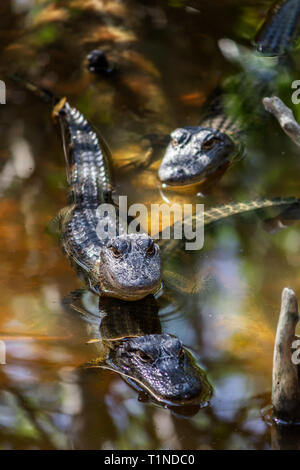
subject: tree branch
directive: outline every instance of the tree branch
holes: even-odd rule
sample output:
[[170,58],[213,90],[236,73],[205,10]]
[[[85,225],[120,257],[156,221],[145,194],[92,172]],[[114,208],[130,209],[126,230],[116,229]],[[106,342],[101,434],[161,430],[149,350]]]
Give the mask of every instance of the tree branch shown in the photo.
[[293,141],[296,145],[300,147],[300,126],[295,119],[294,115],[291,109],[286,106],[278,97],[274,96],[272,97],[267,97],[263,98],[263,104],[267,112],[269,112],[275,116],[283,130]]
[[275,343],[273,365],[273,374],[272,393],[273,413],[274,417],[287,422],[299,422],[300,418],[300,393],[298,375],[298,366],[292,362],[292,344],[295,339],[295,330],[299,319],[297,299],[295,294],[291,289],[285,288],[282,293],[282,297],[281,310],[277,328]]

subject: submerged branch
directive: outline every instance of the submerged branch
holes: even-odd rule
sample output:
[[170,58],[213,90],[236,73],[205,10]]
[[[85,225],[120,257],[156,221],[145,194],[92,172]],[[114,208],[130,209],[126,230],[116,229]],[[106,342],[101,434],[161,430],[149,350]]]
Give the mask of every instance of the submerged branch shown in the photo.
[[300,147],[300,126],[296,120],[292,111],[292,110],[283,103],[280,98],[275,96],[271,97],[267,97],[263,98],[263,103],[266,110],[275,116],[283,130],[293,141],[296,145]]

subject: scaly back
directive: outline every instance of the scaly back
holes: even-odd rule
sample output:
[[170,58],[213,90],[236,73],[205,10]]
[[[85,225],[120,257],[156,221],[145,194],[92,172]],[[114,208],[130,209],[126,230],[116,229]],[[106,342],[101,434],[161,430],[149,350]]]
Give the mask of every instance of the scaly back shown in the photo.
[[[88,207],[92,207],[104,202],[111,202],[112,187],[111,174],[108,161],[107,150],[100,145],[98,137],[85,118],[77,109],[73,108],[65,100],[61,102],[62,106],[57,112],[55,111],[61,127],[64,143],[64,149],[67,171],[67,177],[71,192],[72,201],[77,205]],[[59,107],[59,103],[55,108]]]

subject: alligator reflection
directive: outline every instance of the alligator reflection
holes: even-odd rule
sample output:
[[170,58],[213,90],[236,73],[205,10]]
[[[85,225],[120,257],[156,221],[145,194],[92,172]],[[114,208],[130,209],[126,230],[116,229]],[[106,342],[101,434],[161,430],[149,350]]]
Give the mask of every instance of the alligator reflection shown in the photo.
[[94,312],[91,304],[92,294],[87,292],[79,292],[69,306],[83,314],[88,323],[89,333],[93,334],[89,343],[94,343],[97,348],[97,357],[83,367],[108,369],[117,373],[132,387],[138,392],[140,401],[150,400],[171,410],[175,413],[185,416],[190,416],[195,414],[203,407],[207,405],[212,393],[212,388],[208,381],[205,372],[200,368],[194,355],[176,336],[162,332],[161,324],[158,312],[158,304],[154,296],[149,296],[142,300],[134,302],[129,302],[111,298],[99,298],[98,311]]
[[272,450],[299,450],[300,446],[300,430],[298,426],[294,426],[278,425],[273,422],[271,430],[271,446]]

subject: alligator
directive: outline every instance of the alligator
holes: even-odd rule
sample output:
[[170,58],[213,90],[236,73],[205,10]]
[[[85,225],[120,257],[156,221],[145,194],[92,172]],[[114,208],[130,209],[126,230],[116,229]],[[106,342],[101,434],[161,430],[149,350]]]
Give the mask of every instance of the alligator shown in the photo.
[[[139,300],[148,294],[156,292],[161,285],[160,247],[147,234],[127,234],[123,231],[121,220],[117,220],[118,236],[111,238],[99,239],[99,224],[104,226],[112,223],[109,212],[106,217],[100,220],[97,216],[97,210],[99,203],[108,203],[113,204],[113,186],[110,178],[108,161],[105,156],[108,152],[105,142],[102,150],[96,135],[80,112],[65,102],[56,105],[54,112],[61,125],[67,164],[68,179],[71,190],[71,197],[74,203],[62,210],[59,214],[62,246],[69,259],[77,268],[86,281],[90,289],[99,295],[113,297],[124,300]],[[212,208],[205,212],[204,224],[207,226],[222,219],[242,213],[275,206],[288,206],[299,201],[295,198],[275,198],[255,200],[243,203],[235,203]],[[160,240],[163,249],[168,253],[168,241]],[[185,223],[195,224],[195,216],[190,221],[185,219]]]
[[[99,295],[113,297],[125,300],[138,300],[151,293],[155,293],[161,287],[161,266],[159,245],[150,237],[146,234],[125,233],[121,220],[117,219],[117,235],[111,239],[108,235],[110,230],[104,231],[105,238],[99,237],[99,223],[103,227],[115,226],[115,222],[108,211],[106,216],[99,217],[96,212],[100,203],[114,204],[113,186],[110,172],[108,158],[109,150],[103,140],[101,146],[95,133],[79,110],[72,108],[64,98],[54,106],[54,115],[59,121],[63,136],[70,196],[72,204],[63,209],[58,216],[61,232],[61,243],[64,251],[81,276],[85,279],[90,289]],[[289,205],[298,201],[294,198],[276,198],[250,201],[245,203],[236,203],[213,208],[205,212],[204,224],[207,225],[230,216],[267,207]],[[192,218],[190,224],[194,223],[196,219]]]
[[194,183],[200,183],[224,167],[230,164],[239,153],[239,147],[232,137],[218,129],[204,126],[196,126],[194,127],[186,127],[177,129],[170,134],[171,141],[167,147],[161,164],[158,173],[159,178],[161,182],[170,185],[190,185]]
[[163,184],[172,186],[184,186],[202,183],[208,180],[223,168],[227,169],[235,162],[244,157],[246,144],[250,132],[258,127],[257,120],[262,118],[259,113],[259,109],[263,110],[261,97],[272,94],[275,76],[268,67],[258,72],[252,69],[253,64],[246,50],[241,48],[241,61],[246,60],[248,70],[239,73],[230,79],[226,80],[223,89],[215,91],[204,106],[203,117],[200,125],[180,128],[175,129],[170,135],[169,143],[163,156],[158,172],[158,177]]
[[[146,234],[126,233],[116,207],[109,162],[109,150],[104,140],[99,141],[98,137],[83,115],[76,109],[71,107],[65,98],[58,100],[51,93],[26,82],[26,87],[48,101],[55,102],[53,116],[60,124],[63,142],[69,188],[69,199],[71,203],[60,211],[54,220],[60,229],[62,248],[72,264],[93,292],[102,297],[106,296],[129,301],[136,301],[158,291],[161,286],[161,264],[159,244]],[[229,204],[212,208],[205,212],[204,222],[205,226],[233,215],[274,206],[288,206],[299,201],[294,198],[275,198],[258,200],[242,203]],[[117,216],[115,221],[108,209],[99,218],[98,208],[101,203],[115,207]],[[174,250],[168,240],[160,240],[160,244],[167,257]],[[189,220],[185,219],[185,223],[196,224],[195,215]],[[110,227],[117,231],[116,236],[110,236]]]
[[172,408],[180,415],[180,407],[183,413],[187,406],[195,406],[199,409],[207,404],[212,394],[212,387],[209,382],[204,371],[199,365],[193,353],[175,336],[162,332],[158,311],[159,306],[157,301],[152,294],[139,301],[131,302],[106,297],[100,298],[91,312],[91,299],[85,296],[84,292],[79,292],[66,300],[68,307],[80,312],[88,323],[89,333],[93,338],[88,342],[95,345],[97,349],[97,358],[82,366],[86,368],[108,369],[117,373],[133,388],[138,392],[140,401],[149,399],[158,404]]
[[[52,114],[54,121],[59,123],[62,136],[66,167],[67,181],[69,186],[68,197],[69,205],[60,210],[50,224],[52,230],[59,229],[62,248],[72,265],[91,290],[98,295],[134,301],[140,299],[159,290],[161,286],[161,267],[160,248],[147,233],[127,233],[127,223],[120,216],[110,168],[110,151],[104,139],[97,134],[80,111],[70,105],[65,97],[60,99],[49,90],[37,86],[13,74],[7,74],[7,77],[17,82],[53,107]],[[99,211],[101,205],[103,210]]]
[[[263,109],[261,99],[267,94],[277,92],[277,83],[281,70],[279,66],[284,64],[279,57],[267,59],[253,54],[249,49],[241,47],[229,40],[220,40],[219,44],[222,52],[225,57],[239,63],[244,70],[236,75],[230,80],[226,80],[222,89],[215,92],[213,98],[209,98],[204,108],[204,114],[199,126],[178,128],[171,133],[169,143],[163,157],[158,173],[159,180],[164,184],[177,186],[190,185],[206,181],[223,167],[229,167],[238,157],[242,157],[247,133],[256,128],[261,128],[263,122],[258,122],[261,118],[260,114]],[[272,9],[272,14],[262,29],[257,40],[257,48],[266,55],[277,56],[291,46],[300,13],[300,0],[287,0],[281,8]]]
[[[54,106],[54,115],[61,127],[64,144],[67,170],[67,177],[70,188],[70,197],[72,203],[61,211],[58,216],[59,223],[61,230],[61,241],[63,249],[71,262],[86,281],[91,290],[102,296],[108,296],[128,300],[137,300],[159,290],[161,283],[160,251],[157,244],[145,233],[136,234],[127,232],[124,223],[120,219],[118,209],[114,201],[113,187],[105,142],[100,143],[98,137],[83,115],[76,109],[71,107],[64,98]],[[117,214],[114,218],[109,210],[99,216],[98,209],[100,204],[111,204],[116,210]]]

